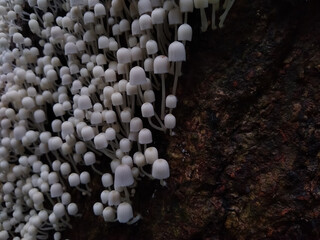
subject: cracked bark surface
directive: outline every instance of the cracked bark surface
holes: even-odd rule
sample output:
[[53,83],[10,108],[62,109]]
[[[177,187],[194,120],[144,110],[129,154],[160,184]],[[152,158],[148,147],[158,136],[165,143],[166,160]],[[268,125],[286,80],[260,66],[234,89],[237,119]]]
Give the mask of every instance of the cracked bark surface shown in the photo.
[[230,12],[225,29],[196,35],[188,50],[188,56],[178,88],[179,105],[175,112],[178,120],[176,136],[163,138],[160,136],[155,145],[160,145],[164,156],[170,163],[171,173],[167,188],[163,188],[157,183],[149,181],[140,181],[133,208],[142,215],[143,219],[133,226],[122,225],[117,223],[107,224],[100,218],[93,216],[91,208],[93,199],[99,199],[98,192],[90,199],[83,198],[83,205],[79,208],[84,213],[82,217],[73,220],[74,230],[68,230],[63,234],[71,239],[153,239],[157,240],[172,239],[319,239],[320,217],[319,161],[320,157],[320,74],[320,16],[317,10],[320,6],[317,1],[298,1],[290,5],[290,1],[238,0]]

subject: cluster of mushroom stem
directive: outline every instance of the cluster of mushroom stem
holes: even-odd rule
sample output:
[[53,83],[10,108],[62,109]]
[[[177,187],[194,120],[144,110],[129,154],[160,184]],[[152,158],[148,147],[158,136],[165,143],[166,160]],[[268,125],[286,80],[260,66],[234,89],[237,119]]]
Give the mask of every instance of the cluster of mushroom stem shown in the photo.
[[66,1],[30,0],[0,0],[0,190],[0,239],[48,239],[48,231],[54,231],[54,239],[60,239],[62,230],[70,227],[70,216],[79,216],[77,203],[72,201],[75,195],[68,192],[74,188],[85,196],[92,197],[91,178],[94,173],[101,177],[101,193],[93,207],[94,214],[102,217],[106,222],[135,223],[141,216],[134,213],[131,203],[138,181],[145,177],[159,180],[161,185],[166,186],[165,180],[171,175],[168,162],[159,156],[157,148],[153,144],[154,134],[167,131],[171,136],[176,125],[174,113],[177,103],[178,80],[181,75],[182,62],[186,61],[186,42],[192,40],[192,29],[188,22],[188,16],[196,7],[201,13],[202,31],[206,31],[209,25],[205,9],[212,5],[212,29],[216,28],[216,12],[222,7],[219,27],[223,26],[224,21],[234,1],[205,0],[175,0],[104,0],[70,0]]

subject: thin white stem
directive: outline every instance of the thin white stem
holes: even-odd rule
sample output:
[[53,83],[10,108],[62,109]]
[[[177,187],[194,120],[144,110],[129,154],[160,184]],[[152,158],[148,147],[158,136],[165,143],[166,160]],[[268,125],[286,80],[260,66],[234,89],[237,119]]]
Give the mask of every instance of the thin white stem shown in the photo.
[[161,110],[161,120],[163,120],[165,115],[165,99],[166,95],[165,90],[165,79],[164,74],[161,74],[161,78],[162,92]]
[[174,83],[172,93],[174,95],[176,95],[177,86],[178,82],[179,75],[181,74],[181,68],[182,62],[176,62],[176,66],[174,79]]
[[208,23],[206,15],[204,8],[200,8],[201,22],[202,24],[201,29],[204,33],[206,31],[208,27]]

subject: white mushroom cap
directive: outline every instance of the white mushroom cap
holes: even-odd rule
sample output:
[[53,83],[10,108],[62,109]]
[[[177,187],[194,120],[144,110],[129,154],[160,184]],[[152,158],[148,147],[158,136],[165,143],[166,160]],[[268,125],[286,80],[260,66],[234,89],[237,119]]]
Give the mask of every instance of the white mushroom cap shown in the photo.
[[141,167],[145,165],[146,164],[146,160],[144,154],[140,152],[136,152],[135,154],[134,152],[133,159],[135,164],[139,167]]
[[95,202],[97,203],[94,203],[93,207],[93,211],[96,216],[98,216],[102,215],[103,208],[103,204],[99,202]]
[[96,162],[96,158],[94,153],[92,152],[88,152],[84,154],[83,159],[84,159],[85,165],[90,166],[88,165],[92,165]]
[[68,178],[69,185],[72,187],[78,186],[80,183],[80,178],[78,174],[76,173],[71,173]]
[[126,92],[128,96],[136,95],[138,92],[137,86],[132,84],[129,82],[126,84]]
[[98,48],[101,49],[107,49],[109,46],[109,41],[108,37],[104,36],[100,36],[98,40]]
[[110,173],[106,173],[102,175],[101,180],[104,187],[110,187],[113,183],[113,178],[111,174]]
[[115,129],[110,127],[111,128],[107,128],[105,132],[106,139],[109,141],[111,141],[115,139],[116,137],[116,133]]
[[152,168],[152,176],[155,178],[160,180],[168,178],[170,175],[169,165],[167,161],[163,159],[158,159],[153,163]]
[[145,13],[153,11],[152,10],[152,6],[150,0],[140,0],[138,3],[138,7],[139,15],[141,15]]
[[164,119],[164,123],[166,128],[169,129],[173,129],[176,125],[176,117],[175,119],[174,115],[170,114],[167,114]]
[[56,216],[56,217],[61,218],[66,214],[65,208],[63,204],[61,203],[56,203],[53,208],[53,211]]
[[51,137],[48,141],[48,146],[50,151],[54,151],[59,149],[61,147],[62,143],[63,143],[61,138],[56,136],[55,137]]
[[176,8],[171,9],[168,14],[168,19],[169,25],[175,25],[182,24],[182,15],[179,8],[178,7],[174,7]]
[[106,14],[106,10],[103,4],[99,3],[97,3],[96,5],[95,3],[94,9],[94,13],[96,17],[98,17],[105,16]]
[[128,155],[124,155],[121,159],[121,163],[127,165],[131,168],[133,167],[133,162],[132,157]]
[[98,134],[98,135],[94,137],[94,142],[95,148],[99,150],[100,149],[106,148],[108,145],[107,138],[106,140],[106,135],[103,133],[102,133]]
[[118,191],[114,190],[113,189],[110,193],[109,191],[108,198],[108,205],[111,206],[115,206],[119,205],[121,201],[120,194]]
[[111,222],[115,220],[115,211],[111,206],[110,208],[109,206],[105,208],[102,213],[103,217],[106,222]]
[[158,150],[154,147],[149,147],[145,150],[144,154],[146,161],[149,164],[153,164],[156,159],[157,161],[158,157]]
[[177,102],[177,97],[174,95],[168,95],[166,98],[166,107],[171,108],[171,109],[176,108]]
[[131,219],[133,218],[133,212],[132,207],[129,203],[123,202],[124,203],[120,203],[117,208],[117,217],[119,222],[122,223],[126,223]]
[[141,106],[141,110],[142,116],[148,118],[154,116],[154,109],[152,104],[148,102],[145,103]]
[[144,93],[144,101],[150,103],[151,103],[155,102],[156,98],[155,100],[155,94],[153,90],[146,90]]
[[126,153],[130,152],[132,146],[130,140],[126,138],[124,138],[120,140],[120,148],[122,152]]
[[180,0],[179,3],[180,11],[183,12],[193,12],[194,7],[193,6],[193,0]]
[[153,58],[146,58],[144,61],[144,68],[146,72],[153,72],[154,70],[154,65],[153,67],[154,62]]
[[143,68],[138,66],[134,66],[130,71],[130,75],[129,78],[130,84],[135,85],[140,85],[146,83],[146,76],[145,72]]
[[109,68],[105,71],[104,76],[106,81],[109,82],[113,82],[117,81],[115,69],[114,71],[111,67],[111,63],[109,63]]
[[63,192],[62,185],[59,183],[53,183],[55,184],[51,185],[50,190],[50,194],[52,198],[59,197],[63,194]]
[[140,35],[141,33],[141,31],[139,21],[140,20],[136,19],[131,23],[131,31],[133,36]]
[[89,96],[85,95],[81,95],[80,97],[79,95],[78,102],[78,108],[82,110],[86,110],[92,108],[92,104],[90,99]]
[[6,240],[9,239],[9,235],[8,231],[4,230],[0,231],[0,239]]
[[132,174],[131,169],[128,165],[124,164],[120,164],[115,170],[115,177],[114,184],[115,188],[122,187],[124,187],[132,185],[134,182],[134,180]]
[[66,192],[64,193],[63,193],[61,197],[61,201],[63,205],[68,205],[71,201],[71,194],[67,192]]
[[169,61],[167,56],[161,55],[159,56],[157,56],[154,60],[154,73],[157,74],[161,74],[168,73],[169,71]]
[[125,123],[129,123],[131,121],[132,117],[131,109],[129,108],[125,108],[122,112],[121,110],[120,116],[121,122]]
[[192,39],[192,29],[190,25],[185,23],[185,24],[180,25],[178,29],[178,40],[181,41],[191,41]]
[[115,173],[115,170],[121,163],[119,159],[113,159],[110,164],[110,167],[113,173]]
[[120,48],[119,50],[118,48],[117,54],[117,58],[118,62],[123,64],[130,63],[131,61],[131,54],[129,49],[125,48]]
[[107,110],[104,115],[105,121],[110,124],[116,122],[117,120],[116,113],[112,110]]
[[90,181],[91,180],[90,175],[87,171],[83,171],[82,173],[81,171],[80,178],[80,182],[83,184],[88,184]]
[[137,117],[135,117],[131,119],[130,124],[130,132],[139,132],[143,127],[143,123],[141,119]]
[[153,139],[152,141],[152,134],[150,130],[146,128],[144,128],[139,131],[138,140],[139,144],[148,144],[152,143]]
[[186,59],[186,53],[184,45],[181,42],[175,41],[169,45],[168,55],[169,61],[174,62],[178,62],[185,61]]
[[67,211],[69,215],[74,216],[78,213],[78,207],[76,203],[69,203],[67,207]]
[[141,48],[136,46],[132,48],[130,52],[131,53],[131,57],[132,61],[139,61],[143,60],[143,53]]
[[84,141],[88,141],[94,138],[95,136],[94,129],[92,127],[88,126],[84,126],[81,130],[81,135]]
[[153,24],[163,24],[164,22],[165,14],[165,10],[162,8],[157,8],[153,10],[151,14],[151,19]]
[[194,0],[194,5],[196,9],[203,8],[207,8],[208,6],[208,0]]
[[130,22],[126,19],[122,19],[119,24],[120,26],[120,31],[123,32],[130,31]]
[[156,54],[158,51],[158,45],[156,41],[154,40],[149,40],[146,42],[146,46],[147,54],[152,55],[152,54]]

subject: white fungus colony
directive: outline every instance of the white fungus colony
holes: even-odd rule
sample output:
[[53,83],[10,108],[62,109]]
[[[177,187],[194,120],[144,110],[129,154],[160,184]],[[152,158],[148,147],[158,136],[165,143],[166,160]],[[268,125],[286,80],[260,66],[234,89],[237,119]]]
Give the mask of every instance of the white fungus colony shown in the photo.
[[[103,217],[106,222],[134,223],[140,216],[134,216],[130,200],[134,194],[134,189],[141,176],[159,179],[163,186],[169,175],[169,165],[166,160],[159,158],[157,148],[152,146],[153,138],[150,128],[171,133],[177,122],[172,111],[177,106],[176,90],[182,62],[186,60],[185,44],[192,39],[192,28],[187,22],[189,13],[199,8],[201,19],[201,31],[208,29],[206,10],[212,9],[211,28],[215,29],[216,9],[221,13],[219,27],[223,26],[224,20],[235,0],[202,0],[135,0],[131,1],[119,0],[69,0],[65,2],[60,0],[0,0],[0,84],[1,94],[0,111],[1,137],[0,150],[0,239],[48,239],[48,231],[53,231],[55,240],[61,238],[60,232],[70,226],[69,218],[79,214],[77,206],[67,189],[76,188],[85,195],[91,195],[90,174],[99,174],[104,189],[93,207],[94,214]],[[110,168],[111,172],[103,172],[97,168],[97,159],[103,159],[104,169]],[[30,36],[29,30],[40,40],[37,44],[23,34]],[[174,80],[171,88],[165,86],[167,79]],[[160,102],[156,104],[155,91],[159,91]],[[152,164],[151,174],[143,168]]]

